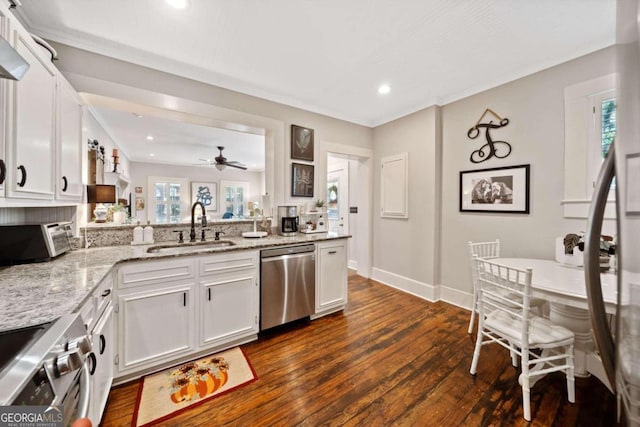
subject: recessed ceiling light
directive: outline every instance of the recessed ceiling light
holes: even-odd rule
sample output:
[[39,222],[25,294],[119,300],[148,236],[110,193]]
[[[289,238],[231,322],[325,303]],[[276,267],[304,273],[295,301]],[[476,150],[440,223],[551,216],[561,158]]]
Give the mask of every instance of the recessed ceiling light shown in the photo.
[[144,117],[143,116],[143,115],[133,112],[135,113],[132,113],[135,117],[140,118]]
[[166,3],[173,7],[177,9],[186,9],[189,5],[189,0],[165,0]]
[[390,92],[391,88],[388,84],[381,84],[383,85],[379,86],[378,91],[379,94],[387,94]]
[[151,156],[149,157],[153,157],[156,155],[153,153],[148,154]]
[[149,135],[145,138],[149,141],[151,141],[155,138],[151,135]]

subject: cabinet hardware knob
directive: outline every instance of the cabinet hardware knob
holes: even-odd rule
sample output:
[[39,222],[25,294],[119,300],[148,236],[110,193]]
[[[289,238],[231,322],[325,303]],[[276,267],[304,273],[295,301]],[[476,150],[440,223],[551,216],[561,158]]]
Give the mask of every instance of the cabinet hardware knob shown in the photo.
[[106,289],[101,295],[102,297],[106,297],[106,296],[110,295],[111,291],[111,289]]
[[6,177],[6,166],[4,160],[0,159],[0,184],[3,184]]
[[68,181],[66,176],[63,176],[62,179],[64,184],[63,185],[62,192],[66,192],[68,187]]
[[185,306],[186,308],[187,302],[187,296],[186,292],[183,292],[183,306]]
[[208,300],[211,301],[211,288],[208,288]]
[[329,251],[328,254],[332,255],[337,253],[337,251]]
[[106,348],[106,339],[104,335],[102,334],[100,335],[99,350],[99,354],[103,354]]
[[16,184],[20,187],[24,187],[24,186],[26,183],[27,177],[27,173],[26,169],[23,165],[19,165],[17,169],[21,171],[22,177],[21,175],[21,180]]

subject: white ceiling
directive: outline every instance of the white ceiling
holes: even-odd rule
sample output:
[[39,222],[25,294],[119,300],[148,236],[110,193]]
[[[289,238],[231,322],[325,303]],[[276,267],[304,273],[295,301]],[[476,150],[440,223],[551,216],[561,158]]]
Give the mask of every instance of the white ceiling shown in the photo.
[[[51,40],[227,88],[368,126],[374,126],[434,104],[444,104],[613,44],[615,39],[615,0],[244,0],[191,0],[191,8],[176,11],[161,0],[23,0],[19,13],[34,33]],[[392,85],[391,93],[384,96],[376,92],[381,83]]]

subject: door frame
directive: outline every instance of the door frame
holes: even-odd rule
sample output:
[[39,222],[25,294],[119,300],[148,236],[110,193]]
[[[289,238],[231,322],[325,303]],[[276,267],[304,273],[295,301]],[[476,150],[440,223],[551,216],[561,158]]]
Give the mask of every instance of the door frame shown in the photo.
[[354,203],[358,208],[358,221],[356,221],[356,234],[358,239],[356,257],[358,268],[358,275],[368,278],[371,278],[373,252],[372,247],[373,219],[373,150],[366,148],[336,143],[320,141],[320,155],[318,159],[318,177],[322,177],[322,188],[326,188],[327,166],[327,156],[331,154],[357,160],[359,164],[357,175],[360,191],[356,194],[350,195],[350,204]]

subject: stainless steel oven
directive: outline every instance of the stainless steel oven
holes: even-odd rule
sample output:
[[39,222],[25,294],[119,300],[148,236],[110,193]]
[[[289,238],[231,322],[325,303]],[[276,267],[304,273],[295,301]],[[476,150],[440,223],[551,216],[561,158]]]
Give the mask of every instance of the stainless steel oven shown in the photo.
[[55,406],[62,411],[65,426],[71,424],[75,419],[88,416],[90,399],[90,370],[95,364],[95,356],[92,352],[91,343],[79,313],[62,317],[51,323],[16,330],[0,332],[0,346],[2,353],[0,372],[0,406],[15,405]]

